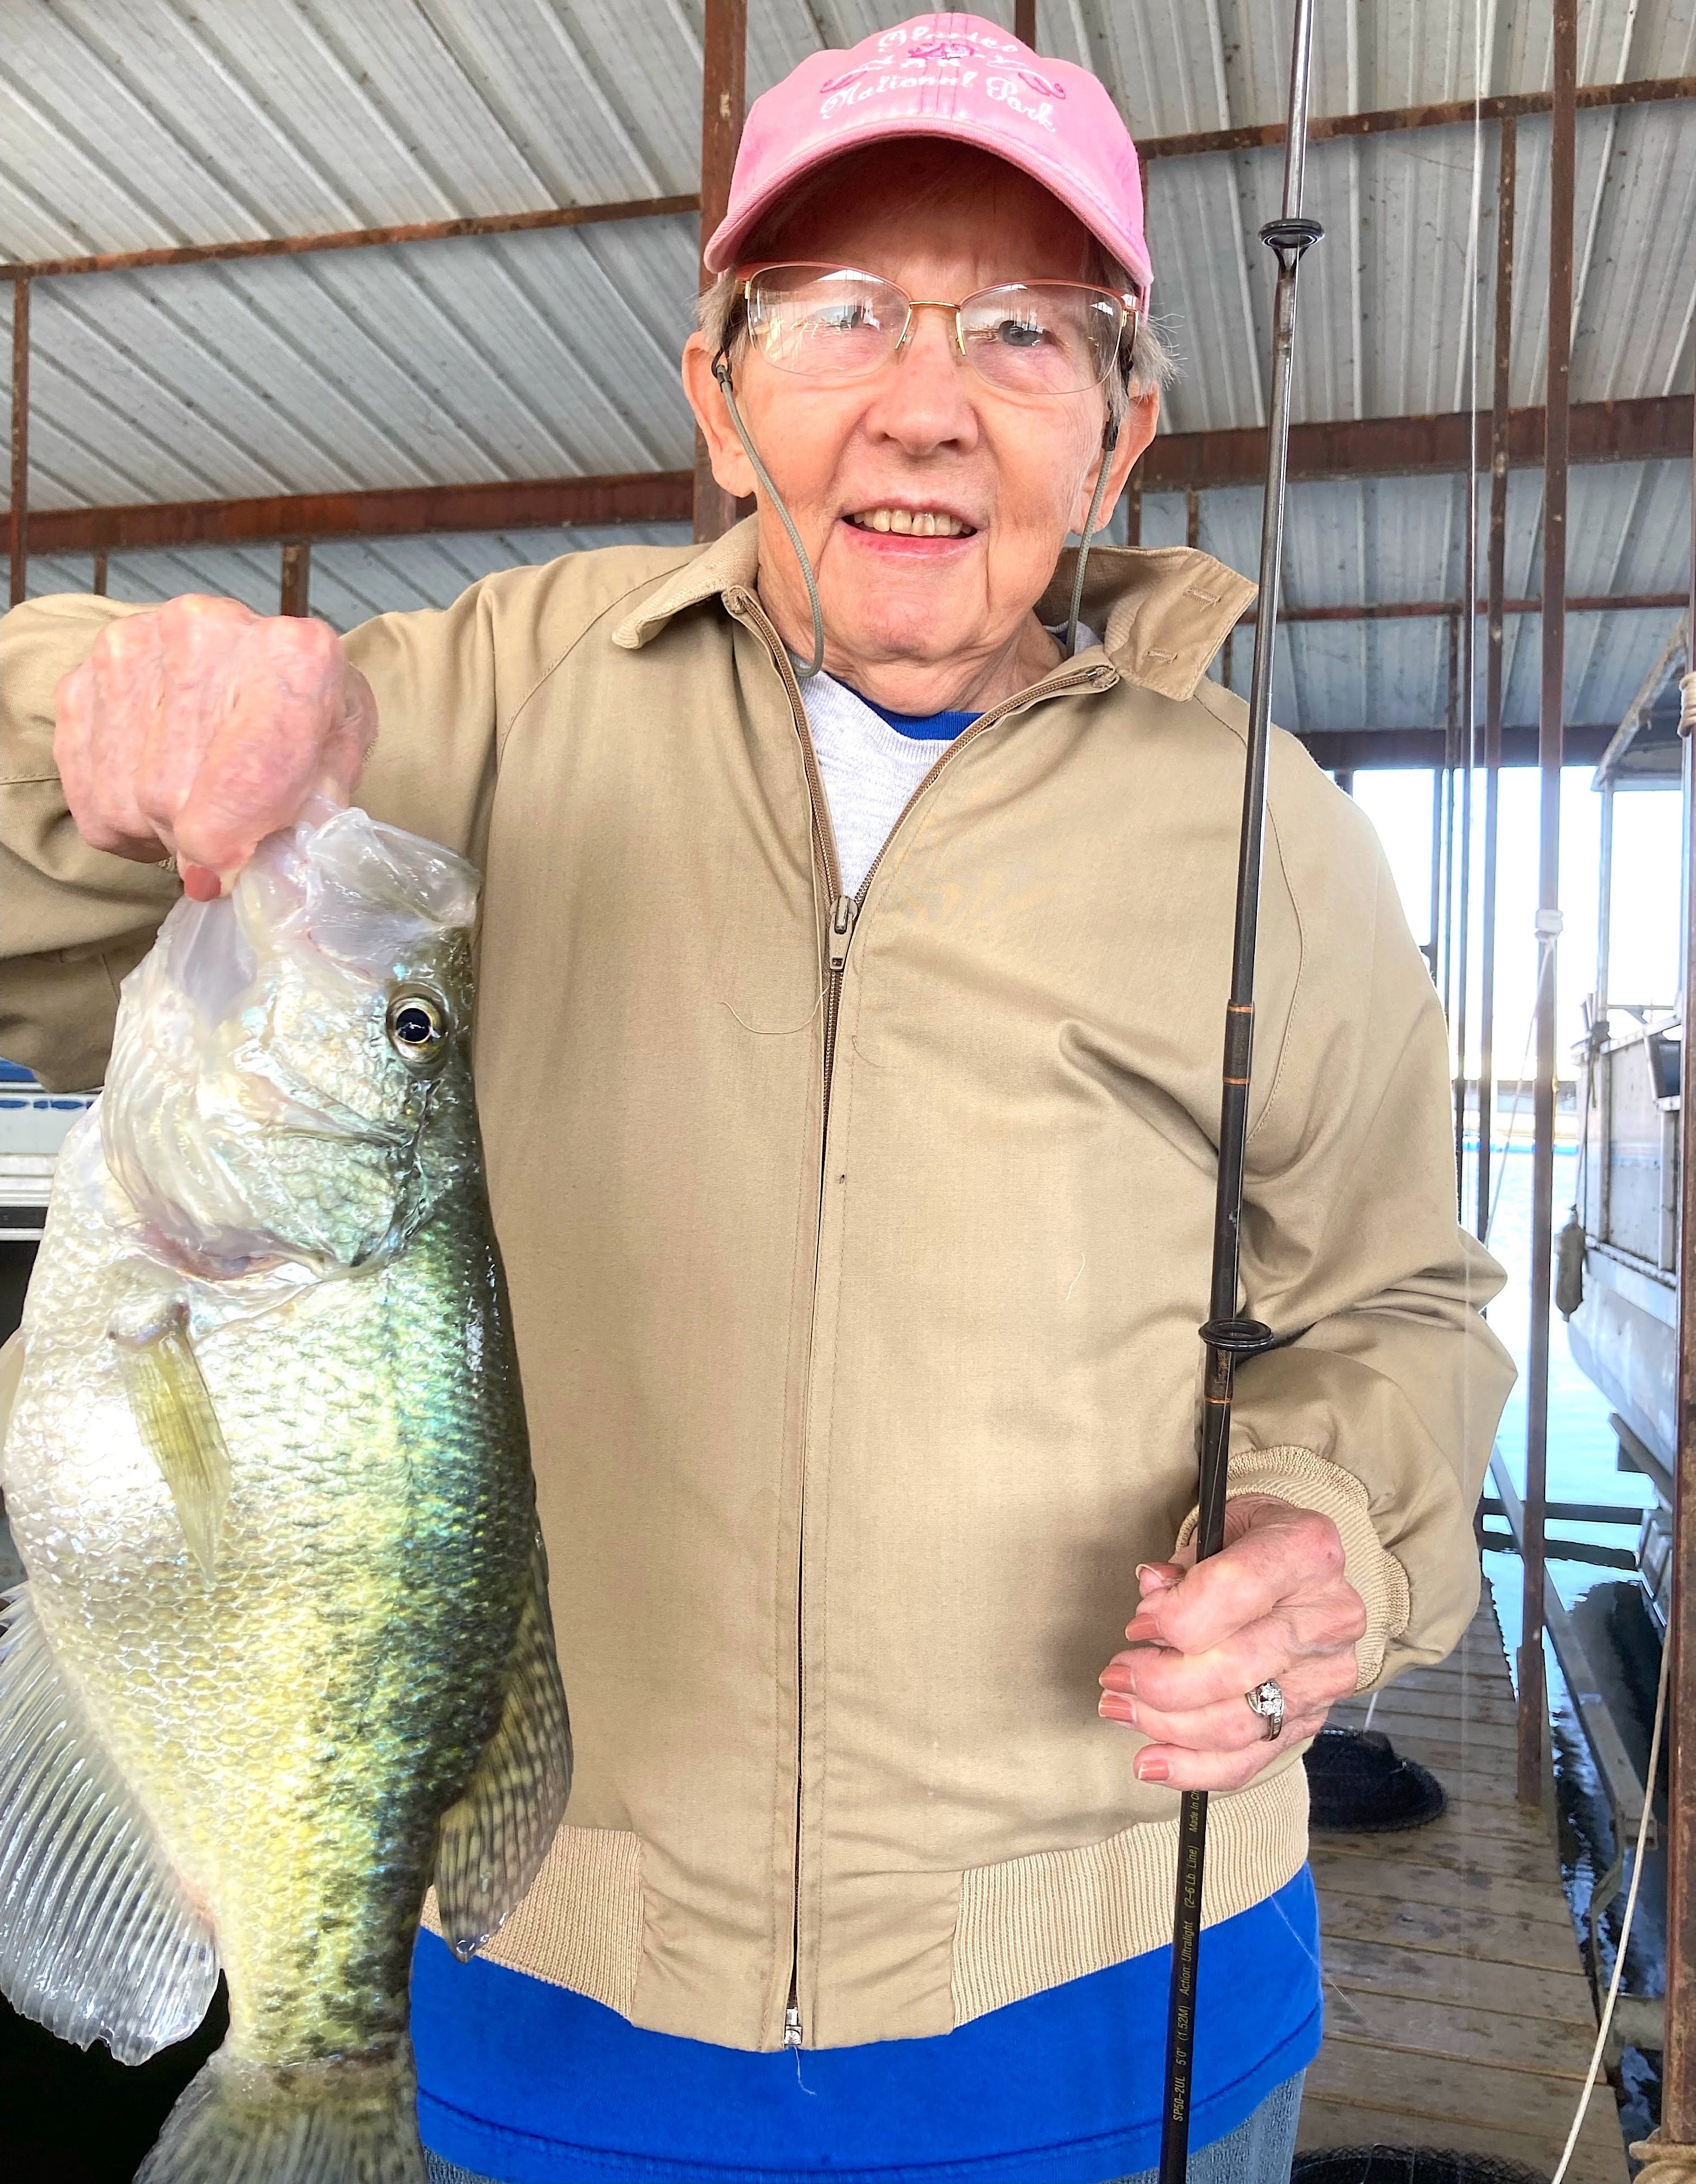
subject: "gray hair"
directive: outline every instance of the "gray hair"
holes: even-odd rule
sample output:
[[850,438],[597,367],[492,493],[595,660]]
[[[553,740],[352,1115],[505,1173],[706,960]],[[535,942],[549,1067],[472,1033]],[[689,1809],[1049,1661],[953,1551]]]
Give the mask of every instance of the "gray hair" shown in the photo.
[[[1128,377],[1112,371],[1104,385],[1109,417],[1115,427],[1122,422],[1130,399],[1166,388],[1177,376],[1180,359],[1169,337],[1169,326],[1144,317],[1138,323]],[[696,301],[696,319],[711,357],[727,345],[733,365],[739,359],[747,341],[745,320],[736,312],[739,280],[734,268],[718,275]],[[1127,271],[1093,242],[1084,278],[1118,293],[1129,292],[1135,285]]]

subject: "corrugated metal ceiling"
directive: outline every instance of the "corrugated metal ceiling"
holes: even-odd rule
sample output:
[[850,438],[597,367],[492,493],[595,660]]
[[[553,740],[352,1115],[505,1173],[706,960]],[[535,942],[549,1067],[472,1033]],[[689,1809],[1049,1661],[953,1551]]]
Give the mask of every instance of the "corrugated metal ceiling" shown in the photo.
[[[0,65],[0,254],[16,259],[688,192],[698,167],[700,0],[10,0]],[[695,221],[673,218],[531,235],[40,282],[35,298],[32,502],[42,508],[686,466],[692,443],[675,369],[694,286]],[[1330,231],[1304,276],[1296,415],[1343,418],[1448,410],[1469,400],[1465,298],[1476,280],[1481,399],[1487,404],[1496,134],[1464,127],[1314,146],[1308,195]],[[1696,231],[1696,113],[1672,105],[1580,114],[1575,401],[1688,391],[1696,280],[1666,238]],[[1275,208],[1280,155],[1264,152],[1157,162],[1148,191],[1158,298],[1186,359],[1167,422],[1191,431],[1262,422],[1270,270],[1253,231]],[[1041,0],[1040,46],[1096,69],[1143,136],[1278,119],[1284,104],[1289,10],[1282,0]],[[1449,99],[1491,92],[1543,88],[1549,79],[1548,9],[1529,0],[1369,0],[1321,16],[1314,107],[1326,113]],[[1460,484],[1418,480],[1300,487],[1292,499],[1290,597],[1298,605],[1459,595]],[[1277,692],[1280,718],[1301,728],[1426,725],[1442,718],[1448,684],[1442,621],[1295,627]],[[1684,581],[1689,473],[1661,464],[1574,473],[1571,591],[1671,590]],[[343,627],[387,605],[443,601],[482,570],[600,541],[603,533],[521,533],[319,546],[313,604]],[[1582,81],[1696,72],[1696,0],[1592,0],[1580,10]],[[1520,123],[1513,400],[1542,400],[1548,131]],[[750,95],[820,43],[845,44],[911,12],[904,0],[750,0]],[[1670,615],[1576,618],[1569,638],[1569,717],[1606,721],[1628,702]],[[276,555],[257,550],[119,557],[113,589],[155,598],[191,583],[269,602]],[[1203,496],[1201,540],[1240,567],[1254,566],[1258,494],[1233,490]],[[1510,504],[1509,592],[1535,590],[1540,481],[1516,474]],[[1507,717],[1535,718],[1537,621],[1511,629]],[[1183,538],[1181,499],[1145,504],[1148,540]],[[33,565],[31,590],[86,583],[86,563]]]

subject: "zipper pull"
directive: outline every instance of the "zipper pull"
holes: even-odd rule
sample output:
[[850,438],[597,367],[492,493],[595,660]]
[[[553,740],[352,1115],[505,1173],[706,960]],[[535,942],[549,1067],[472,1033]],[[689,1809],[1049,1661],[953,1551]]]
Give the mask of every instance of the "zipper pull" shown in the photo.
[[857,903],[854,895],[844,893],[833,905],[828,942],[828,966],[831,972],[840,974],[844,969],[850,940],[857,914]]
[[786,2008],[784,2029],[783,2042],[785,2048],[800,2048],[802,2045],[802,2028],[798,2005],[792,2003]]

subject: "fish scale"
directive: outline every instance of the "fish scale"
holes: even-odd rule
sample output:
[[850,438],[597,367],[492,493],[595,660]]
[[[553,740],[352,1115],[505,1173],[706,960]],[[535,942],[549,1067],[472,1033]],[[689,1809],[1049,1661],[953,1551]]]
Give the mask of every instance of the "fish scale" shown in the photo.
[[[349,811],[266,844],[232,904],[181,906],[126,989],[110,1086],[66,1145],[21,1333],[26,1351],[0,1468],[28,1581],[0,1667],[0,1985],[16,2005],[74,2037],[100,2031],[131,2060],[196,2022],[221,1963],[230,1986],[229,2038],[180,2103],[142,2173],[151,2184],[198,2184],[237,2173],[261,2184],[422,2178],[405,2023],[412,1938],[433,1874],[450,1939],[466,1955],[516,1903],[544,1856],[569,1786],[569,1733],[553,1650],[522,1409],[499,1262],[489,1225],[468,1061],[470,872],[447,854]],[[154,1958],[135,1967],[78,1951],[126,1891],[131,1930],[157,1935]],[[427,1070],[394,1039],[398,1009],[416,989],[449,1024]],[[209,1022],[187,1009],[208,917],[234,920]],[[55,1839],[53,1785],[70,1771],[95,1801],[82,1857]],[[55,1677],[75,1750],[37,1749],[27,1698]],[[136,1371],[195,1399],[155,1412],[136,1401]],[[221,1468],[185,1460],[196,1434],[221,1437]],[[35,1922],[4,1919],[26,1876],[36,1892]],[[307,1100],[322,1100],[321,1134],[301,1125]]]

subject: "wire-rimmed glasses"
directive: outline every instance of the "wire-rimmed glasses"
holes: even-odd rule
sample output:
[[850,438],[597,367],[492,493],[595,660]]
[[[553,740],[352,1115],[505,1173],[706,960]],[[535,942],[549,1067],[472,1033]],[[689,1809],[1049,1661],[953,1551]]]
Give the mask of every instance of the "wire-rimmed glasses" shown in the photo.
[[759,266],[743,274],[740,287],[749,336],[765,359],[778,368],[818,381],[841,382],[868,376],[900,354],[911,338],[916,312],[938,309],[951,318],[957,353],[987,384],[1003,394],[1038,398],[1088,391],[1107,379],[1128,333],[1134,342],[1139,299],[1082,281],[1055,281],[1000,284],[977,291],[956,304],[912,298],[897,283],[853,267],[798,262]]

